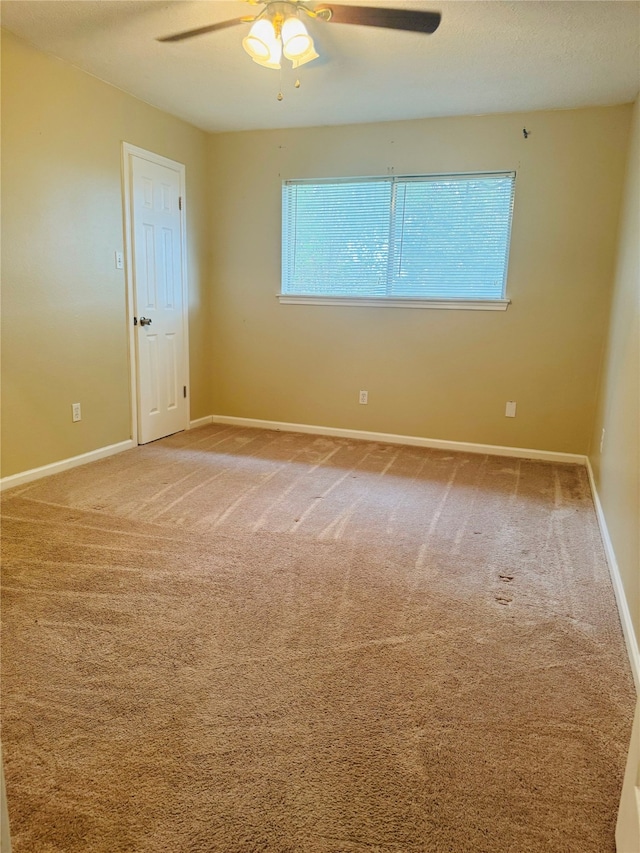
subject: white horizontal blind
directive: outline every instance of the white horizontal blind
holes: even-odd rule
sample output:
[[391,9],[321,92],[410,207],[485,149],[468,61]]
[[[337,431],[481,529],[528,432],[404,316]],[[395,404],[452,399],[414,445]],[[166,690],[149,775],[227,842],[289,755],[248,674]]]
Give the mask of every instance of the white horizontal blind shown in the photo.
[[287,182],[283,188],[283,293],[311,295],[356,296],[386,296],[389,246],[389,220],[393,185],[387,181],[365,180],[315,184]]
[[502,299],[505,291],[515,178],[515,173],[320,181],[288,181],[283,184],[283,266],[282,293],[286,295],[408,298],[413,299]]

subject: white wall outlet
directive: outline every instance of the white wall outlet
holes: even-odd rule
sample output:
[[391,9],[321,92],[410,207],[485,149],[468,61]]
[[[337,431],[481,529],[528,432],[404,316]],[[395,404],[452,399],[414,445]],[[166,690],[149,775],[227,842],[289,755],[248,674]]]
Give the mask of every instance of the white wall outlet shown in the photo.
[[516,417],[516,401],[508,401],[506,404],[505,417]]
[[362,404],[368,404],[368,391],[366,390],[360,390],[359,395],[359,403]]
[[605,428],[603,428],[601,434],[600,444],[599,448],[601,454],[603,451],[605,436]]
[[123,261],[123,252],[117,251],[115,253],[115,265],[117,269],[123,269],[124,264]]
[[81,421],[81,403],[72,403],[72,422],[77,422]]

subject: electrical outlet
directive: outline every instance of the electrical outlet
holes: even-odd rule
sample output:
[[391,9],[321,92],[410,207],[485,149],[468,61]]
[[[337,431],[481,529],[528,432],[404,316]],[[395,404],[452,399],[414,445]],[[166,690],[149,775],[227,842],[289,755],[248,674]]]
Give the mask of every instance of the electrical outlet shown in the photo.
[[77,422],[81,421],[81,403],[72,403],[72,422]]
[[516,401],[508,401],[506,404],[505,417],[516,417]]
[[600,446],[599,448],[601,454],[603,451],[605,436],[605,428],[602,429],[602,430],[600,442]]
[[368,391],[366,390],[360,390],[359,395],[359,403],[362,404],[368,404]]
[[115,263],[116,269],[123,269],[124,264],[123,263],[123,253],[119,251],[115,251]]

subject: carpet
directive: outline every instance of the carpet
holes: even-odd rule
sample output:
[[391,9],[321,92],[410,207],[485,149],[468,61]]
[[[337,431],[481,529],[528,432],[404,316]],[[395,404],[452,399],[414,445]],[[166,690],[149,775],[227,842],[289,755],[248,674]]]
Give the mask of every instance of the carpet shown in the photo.
[[2,500],[2,737],[14,853],[259,853],[615,853],[614,827],[635,701],[634,689],[585,471],[582,467],[295,434],[210,425],[12,490]]

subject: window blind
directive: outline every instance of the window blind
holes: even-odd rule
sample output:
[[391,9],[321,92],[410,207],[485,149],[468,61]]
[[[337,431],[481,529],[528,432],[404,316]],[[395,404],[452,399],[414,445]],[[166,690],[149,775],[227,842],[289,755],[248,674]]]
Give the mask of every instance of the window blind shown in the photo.
[[285,181],[283,187],[282,295],[409,298],[414,299],[502,299],[505,291],[515,180],[515,173],[484,174],[319,181]]

